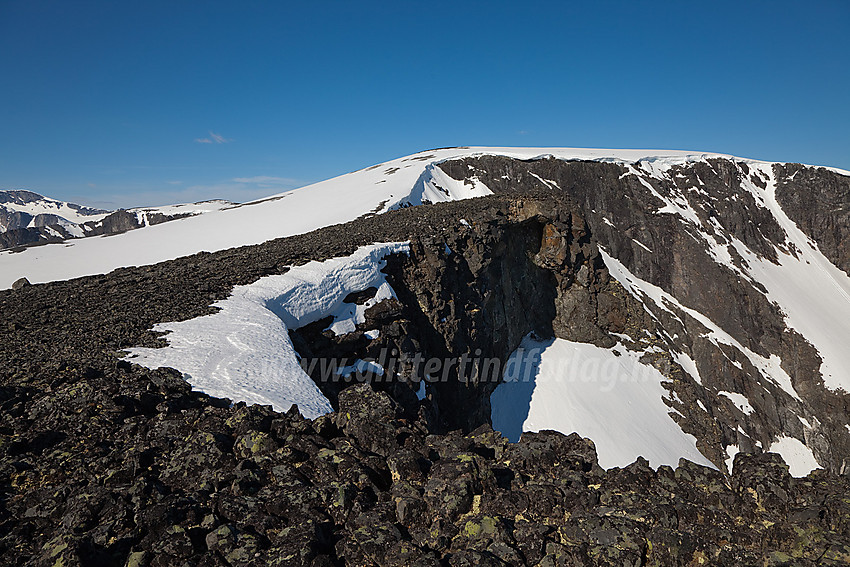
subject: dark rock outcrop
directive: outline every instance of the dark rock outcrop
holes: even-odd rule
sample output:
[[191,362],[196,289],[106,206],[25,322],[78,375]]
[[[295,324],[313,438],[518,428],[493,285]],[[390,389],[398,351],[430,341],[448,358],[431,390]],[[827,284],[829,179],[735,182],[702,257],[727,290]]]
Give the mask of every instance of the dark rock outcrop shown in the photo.
[[[671,356],[659,358],[653,363],[672,380],[672,390],[683,403],[671,405],[683,430],[696,436],[703,453],[719,465],[726,455],[720,448],[735,444],[750,452],[769,445],[777,436],[788,435],[804,441],[815,453],[821,465],[837,472],[850,449],[850,435],[847,428],[850,397],[846,392],[824,389],[819,371],[821,360],[816,350],[802,336],[786,325],[784,312],[760,288],[717,259],[700,233],[676,214],[657,214],[665,198],[686,210],[734,259],[737,255],[726,236],[737,239],[759,256],[775,263],[777,250],[786,250],[785,235],[774,216],[743,186],[748,183],[764,188],[769,180],[744,162],[717,158],[674,166],[664,176],[653,175],[651,163],[626,166],[614,163],[567,161],[555,159],[519,160],[496,156],[485,156],[444,162],[439,167],[460,181],[474,176],[500,195],[522,195],[534,190],[568,195],[585,219],[590,235],[632,274],[672,295],[680,304],[660,306],[651,301],[615,310],[611,322],[625,327],[639,349],[657,345],[672,354],[683,353],[693,360],[702,380],[701,384],[680,369]],[[827,170],[791,165],[774,165],[770,173],[776,184],[776,198],[788,215],[806,231],[832,261],[845,270],[850,179]],[[686,310],[691,309],[707,317],[757,356],[779,355],[800,400],[765,376],[741,351],[713,342],[707,328]],[[607,302],[590,298],[579,286],[560,294],[561,300],[582,310],[576,321],[592,320],[594,300],[604,309]],[[755,412],[746,415],[716,392],[739,392],[751,401]],[[556,336],[588,343],[587,337],[572,338],[573,324],[556,327]],[[800,417],[816,425],[804,429]]]
[[340,394],[340,412],[309,423],[294,411],[281,415],[261,406],[231,405],[190,391],[180,377],[167,371],[150,372],[121,363],[104,369],[65,367],[57,373],[48,393],[27,380],[2,386],[2,459],[0,470],[0,555],[9,565],[336,565],[418,565],[781,564],[815,562],[838,565],[849,559],[850,509],[845,498],[849,480],[820,471],[804,479],[791,479],[786,466],[773,455],[738,456],[732,477],[687,462],[653,471],[642,459],[623,469],[601,470],[596,463],[595,447],[588,439],[551,432],[528,434],[512,445],[486,425],[468,434],[431,435],[424,422],[404,420],[392,399],[366,385],[353,385]]
[[825,168],[811,168],[797,164],[776,164],[774,168],[777,179],[776,198],[790,218],[809,236],[816,242],[819,248],[830,261],[844,271],[850,274],[850,179]]

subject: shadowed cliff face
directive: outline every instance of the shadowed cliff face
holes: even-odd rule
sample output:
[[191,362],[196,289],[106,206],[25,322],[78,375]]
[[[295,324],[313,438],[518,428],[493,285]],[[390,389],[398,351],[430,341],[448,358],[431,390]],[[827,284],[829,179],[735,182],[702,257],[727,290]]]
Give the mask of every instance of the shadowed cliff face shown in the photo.
[[[554,336],[555,329],[571,328],[571,334],[588,341],[611,341],[596,324],[595,301],[602,266],[583,219],[576,212],[567,198],[541,201],[533,198],[517,200],[485,217],[457,218],[455,230],[439,237],[427,236],[412,239],[410,254],[391,258],[385,271],[398,299],[380,303],[366,312],[367,321],[353,334],[336,337],[325,319],[291,333],[295,344],[305,359],[357,359],[377,361],[385,367],[388,352],[401,361],[395,372],[382,376],[369,376],[375,386],[385,388],[415,416],[420,404],[413,394],[424,379],[428,396],[424,411],[439,430],[464,429],[468,431],[490,421],[489,397],[502,376],[499,370],[529,332],[541,337]],[[338,392],[351,381],[329,382],[320,378],[321,368],[314,369],[313,377],[335,405]],[[429,358],[440,361],[428,369],[426,362]],[[484,360],[491,366],[480,367]]]
[[[522,161],[499,157],[481,157],[443,163],[440,167],[458,180],[474,176],[498,194],[514,195],[536,190],[568,195],[584,217],[593,240],[632,274],[670,294],[679,305],[662,305],[632,294],[651,317],[626,309],[632,348],[640,349],[647,345],[646,330],[671,354],[685,353],[696,363],[701,384],[666,356],[654,362],[670,377],[678,401],[668,401],[683,429],[705,443],[699,448],[717,464],[723,456],[718,449],[732,444],[749,451],[767,447],[779,434],[798,438],[813,449],[821,466],[837,470],[850,452],[850,437],[847,430],[848,397],[845,392],[825,389],[819,373],[821,359],[814,347],[785,322],[785,315],[757,281],[753,281],[742,268],[749,266],[732,245],[738,241],[755,255],[775,264],[780,253],[796,254],[794,248],[758,193],[745,187],[765,188],[772,176],[779,206],[813,239],[831,261],[846,271],[850,197],[850,179],[827,170],[780,164],[763,172],[743,162],[719,159],[674,166],[661,176],[651,163],[628,166],[595,162],[568,162],[552,159]],[[692,312],[703,315],[748,350],[762,357],[778,356],[799,399],[760,371],[741,349],[711,341],[710,330]],[[747,397],[755,411],[747,415],[717,392],[741,393]],[[571,326],[554,325],[556,337],[571,338]],[[730,254],[726,262],[717,258],[722,253]],[[584,295],[578,305],[590,304]]]

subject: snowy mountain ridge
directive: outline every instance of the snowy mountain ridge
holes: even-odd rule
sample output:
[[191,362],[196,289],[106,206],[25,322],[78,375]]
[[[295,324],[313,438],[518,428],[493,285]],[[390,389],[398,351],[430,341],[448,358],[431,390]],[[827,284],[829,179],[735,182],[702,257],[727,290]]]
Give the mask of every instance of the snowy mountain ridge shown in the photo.
[[[196,211],[189,205],[133,210],[136,225],[143,223],[147,211],[159,212],[180,222],[151,226],[142,233],[131,231],[106,239],[90,239],[28,249],[25,255],[0,251],[0,289],[8,288],[19,277],[27,277],[32,284],[108,272],[119,267],[150,264],[204,251],[209,252],[259,243],[406,206],[488,195],[489,189],[473,177],[460,182],[446,176],[438,166],[446,161],[483,156],[500,156],[521,160],[537,160],[551,158],[568,161],[585,160],[619,164],[639,163],[660,175],[673,166],[713,159],[730,159],[745,163],[767,163],[720,154],[664,150],[620,150],[565,148],[503,148],[470,147],[437,149],[403,157],[308,186],[240,205],[213,201]],[[844,176],[850,173],[834,170]]]
[[111,211],[92,208],[57,200],[26,190],[0,190],[0,250],[35,244],[56,243],[69,239],[112,234],[149,226],[172,220],[205,213],[234,205],[228,201],[216,200],[197,203],[126,209]]
[[850,175],[831,169],[691,153],[458,148],[425,152],[267,199],[110,236],[84,238],[0,254],[0,276],[47,282],[0,291],[0,447],[0,554],[16,554],[24,563],[117,564],[196,563],[330,565],[846,564],[850,555],[850,373],[844,346],[850,330]]
[[[385,243],[317,263],[300,285],[301,266],[247,285],[216,305],[225,314],[158,326],[171,347],[132,349],[132,363],[178,368],[194,386],[212,394],[286,410],[294,403],[311,418],[336,406],[339,389],[356,377],[381,376],[385,389],[412,412],[429,411],[434,424],[466,428],[488,420],[509,437],[546,428],[594,438],[603,467],[623,466],[644,455],[653,466],[674,465],[681,457],[729,472],[736,453],[776,450],[798,476],[820,467],[840,470],[850,452],[850,425],[845,408],[850,387],[850,357],[843,345],[850,332],[850,251],[846,243],[850,224],[842,204],[850,200],[850,175],[839,170],[755,161],[715,154],[621,150],[454,148],[419,153],[269,198],[110,237],[0,254],[4,286],[24,275],[34,282],[104,273],[122,266],[153,264],[191,254],[257,244],[350,221],[353,228],[380,215],[388,224],[400,210],[473,198],[494,199],[494,214],[479,213],[479,219],[454,218],[453,230],[411,241],[404,255]],[[458,356],[482,352],[504,370],[512,359],[528,370],[531,381],[503,380],[461,386]],[[300,362],[306,359],[346,360],[332,384]],[[308,297],[324,306],[301,322],[282,316]],[[343,297],[368,292],[379,273],[388,273],[385,292],[374,291],[362,309]],[[409,363],[417,355],[438,360],[438,379]],[[355,288],[334,288],[341,274],[372,273]],[[379,360],[380,351],[406,353],[399,369]],[[361,313],[342,327],[333,327],[340,309]],[[267,320],[277,331],[252,338],[258,320]],[[467,418],[456,414],[464,403],[477,407]],[[298,287],[314,281],[312,296]]]
[[69,224],[81,224],[85,222],[99,220],[107,215],[109,211],[85,207],[71,203],[51,199],[27,190],[0,190],[0,207],[8,213],[22,213],[30,217],[29,222],[21,222],[14,224],[7,220],[0,220],[0,233],[11,229],[44,226],[48,220],[39,216],[54,217],[59,217]]

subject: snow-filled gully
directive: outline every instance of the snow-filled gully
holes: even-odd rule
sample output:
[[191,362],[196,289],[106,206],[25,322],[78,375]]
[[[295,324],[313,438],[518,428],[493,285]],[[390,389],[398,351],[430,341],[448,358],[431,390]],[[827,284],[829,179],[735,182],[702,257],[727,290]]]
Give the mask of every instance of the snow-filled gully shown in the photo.
[[158,324],[153,330],[167,332],[168,347],[162,348],[130,348],[127,360],[149,368],[172,367],[180,371],[193,388],[213,396],[251,403],[271,405],[278,411],[286,411],[295,403],[305,417],[313,418],[332,411],[330,403],[300,364],[288,331],[332,315],[334,319],[331,329],[338,333],[348,332],[362,320],[364,306],[352,307],[342,301],[347,295],[370,287],[379,288],[374,301],[393,296],[381,270],[388,255],[409,252],[408,243],[387,243],[361,247],[352,255],[293,267],[285,274],[264,277],[252,284],[235,287],[230,297],[214,305],[221,310],[217,313],[185,321]]

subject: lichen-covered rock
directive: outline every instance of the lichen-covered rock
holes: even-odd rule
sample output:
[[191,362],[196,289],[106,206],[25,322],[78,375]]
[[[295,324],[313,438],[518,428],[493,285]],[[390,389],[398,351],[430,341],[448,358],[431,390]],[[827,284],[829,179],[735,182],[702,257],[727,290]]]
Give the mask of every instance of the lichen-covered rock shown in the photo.
[[366,384],[358,384],[344,390],[339,396],[339,402],[338,425],[345,433],[358,440],[361,445],[374,452],[386,456],[398,448],[397,440],[393,434],[393,422],[402,414],[398,404],[385,394],[376,391]]

